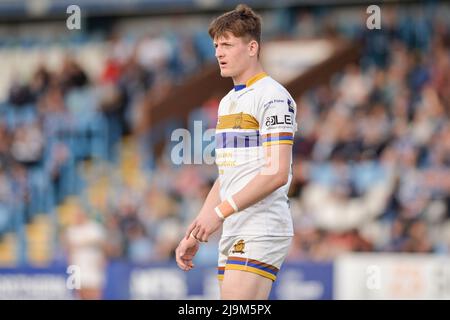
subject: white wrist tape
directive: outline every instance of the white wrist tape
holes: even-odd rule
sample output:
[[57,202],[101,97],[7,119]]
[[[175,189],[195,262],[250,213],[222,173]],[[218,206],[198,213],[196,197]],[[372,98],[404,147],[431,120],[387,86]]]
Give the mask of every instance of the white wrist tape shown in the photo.
[[216,213],[219,217],[221,220],[225,220],[225,217],[224,216],[218,207],[215,207],[214,209]]
[[235,212],[235,213],[239,211],[237,206],[232,197],[233,196],[229,196],[227,199],[227,200],[233,208]]

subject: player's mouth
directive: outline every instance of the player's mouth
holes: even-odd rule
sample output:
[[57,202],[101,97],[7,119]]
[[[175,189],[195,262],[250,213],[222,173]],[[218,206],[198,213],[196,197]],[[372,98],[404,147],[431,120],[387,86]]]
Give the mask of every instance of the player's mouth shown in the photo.
[[227,66],[227,63],[222,61],[223,62],[219,62],[220,68],[223,68]]

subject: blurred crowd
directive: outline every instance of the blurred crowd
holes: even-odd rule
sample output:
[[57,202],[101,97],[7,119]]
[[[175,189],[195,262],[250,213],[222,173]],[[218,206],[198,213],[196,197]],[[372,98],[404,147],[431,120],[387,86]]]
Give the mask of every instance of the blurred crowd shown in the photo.
[[390,11],[387,27],[377,31],[361,30],[352,33],[356,39],[360,38],[364,44],[364,53],[360,63],[348,66],[328,84],[320,86],[298,101],[300,130],[294,148],[296,156],[294,185],[292,190],[293,210],[296,234],[290,258],[302,258],[318,260],[331,259],[342,253],[356,251],[441,253],[447,255],[450,251],[450,71],[449,27],[437,19],[433,21],[425,16],[415,16],[414,24]]
[[[290,191],[295,236],[288,259],[329,260],[342,253],[356,251],[397,252],[430,252],[448,254],[450,250],[450,26],[425,14],[407,25],[399,11],[392,11],[382,30],[367,30],[364,24],[350,25],[343,22],[333,31],[363,43],[363,54],[359,63],[347,66],[330,81],[310,91],[297,101],[299,130],[294,143],[294,177]],[[174,165],[170,159],[170,144],[151,167],[143,165],[152,149],[144,144],[129,150],[122,137],[132,133],[144,96],[151,95],[156,99],[187,75],[194,73],[208,58],[192,39],[184,38],[173,41],[163,37],[146,37],[133,44],[126,43],[118,36],[108,42],[110,55],[99,79],[89,79],[75,59],[68,58],[57,74],[40,67],[26,85],[13,84],[8,101],[0,105],[0,232],[14,229],[12,215],[24,204],[24,220],[29,221],[35,213],[53,211],[69,195],[78,194],[79,210],[84,211],[91,219],[78,219],[72,227],[88,222],[95,224],[95,245],[108,259],[127,260],[137,264],[172,260],[176,246],[186,227],[198,212],[217,175],[215,166],[205,165]],[[321,36],[331,28],[320,29],[325,15],[300,11],[286,28],[292,38]],[[190,122],[202,119],[206,127],[213,128],[216,120],[215,113],[220,97],[214,97],[190,115]],[[216,241],[208,241],[198,253],[197,261],[215,263],[217,255]],[[79,173],[77,164],[93,158],[95,171]],[[104,197],[92,197],[96,190]]]
[[[32,73],[28,79],[16,78],[11,84],[7,99],[0,103],[0,235],[20,229],[21,224],[32,222],[34,215],[55,210],[68,196],[80,194],[85,188],[83,175],[79,168],[84,161],[105,162],[115,163],[120,155],[118,150],[122,137],[132,134],[147,99],[157,99],[169,90],[170,86],[179,84],[184,78],[197,70],[202,63],[209,58],[205,51],[202,38],[193,35],[189,37],[181,34],[170,33],[165,35],[146,34],[137,39],[113,35],[105,41],[106,58],[98,76],[92,78],[77,56],[68,52],[58,67],[50,69],[44,60]],[[75,45],[89,47],[91,43],[87,42]]]

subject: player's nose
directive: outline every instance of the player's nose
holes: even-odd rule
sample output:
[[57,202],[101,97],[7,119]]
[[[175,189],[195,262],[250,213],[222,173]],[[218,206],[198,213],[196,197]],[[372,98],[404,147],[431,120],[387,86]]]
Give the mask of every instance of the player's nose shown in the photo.
[[219,59],[223,57],[223,51],[221,49],[217,48],[215,50],[215,56],[218,60]]

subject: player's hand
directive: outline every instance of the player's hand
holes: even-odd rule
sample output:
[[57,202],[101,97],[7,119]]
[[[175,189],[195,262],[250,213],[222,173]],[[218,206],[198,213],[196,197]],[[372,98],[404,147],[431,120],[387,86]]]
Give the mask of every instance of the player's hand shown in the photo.
[[194,266],[192,261],[195,255],[199,248],[199,244],[198,241],[191,237],[187,238],[189,239],[184,238],[181,240],[175,252],[176,254],[176,261],[181,270],[187,271],[191,270]]
[[187,233],[186,231],[185,239],[188,239],[192,232],[192,236],[196,239],[201,242],[207,242],[210,235],[220,228],[223,222],[223,220],[219,218],[215,212],[209,213],[200,214],[192,223],[188,228]]

